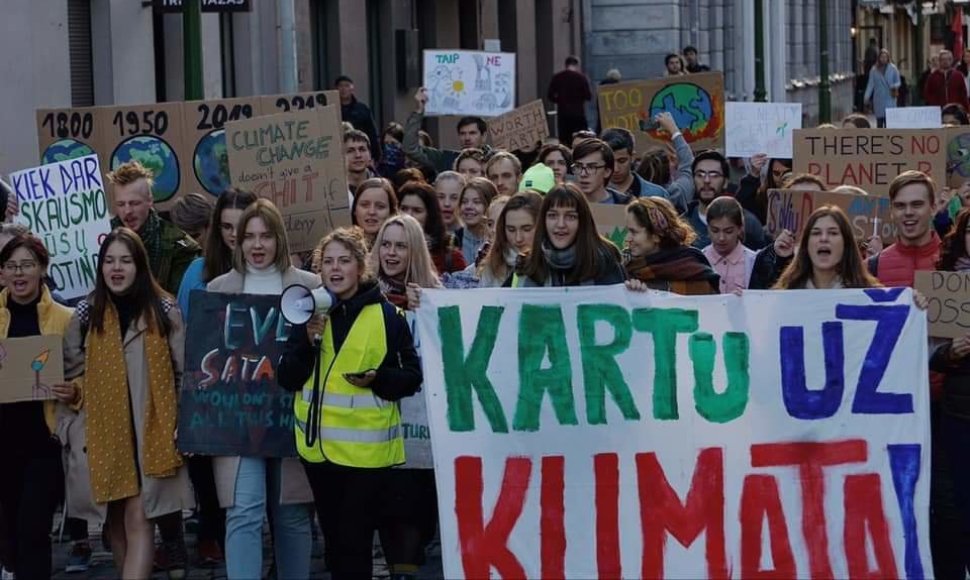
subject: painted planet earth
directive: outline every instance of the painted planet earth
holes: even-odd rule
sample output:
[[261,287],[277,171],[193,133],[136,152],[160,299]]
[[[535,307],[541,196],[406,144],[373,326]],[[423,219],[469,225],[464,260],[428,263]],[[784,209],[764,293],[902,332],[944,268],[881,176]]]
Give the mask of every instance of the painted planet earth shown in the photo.
[[670,113],[685,136],[705,133],[714,114],[714,105],[709,93],[698,85],[691,83],[675,83],[665,87],[654,96],[649,107],[650,118],[654,118],[658,114],[665,111]]
[[95,153],[93,149],[85,143],[72,139],[62,139],[53,143],[46,148],[41,158],[41,164],[47,164],[65,161],[90,155]]
[[111,165],[112,171],[122,164],[132,160],[138,161],[154,173],[153,197],[156,202],[162,202],[170,199],[177,193],[180,183],[179,161],[172,147],[165,141],[157,136],[149,135],[142,135],[129,138],[118,145],[111,157]]
[[230,187],[230,176],[226,143],[224,129],[219,129],[209,133],[199,140],[194,152],[193,166],[196,177],[205,190],[211,194],[218,196]]
[[964,178],[970,177],[970,133],[959,134],[949,142],[947,150],[947,166],[948,170]]

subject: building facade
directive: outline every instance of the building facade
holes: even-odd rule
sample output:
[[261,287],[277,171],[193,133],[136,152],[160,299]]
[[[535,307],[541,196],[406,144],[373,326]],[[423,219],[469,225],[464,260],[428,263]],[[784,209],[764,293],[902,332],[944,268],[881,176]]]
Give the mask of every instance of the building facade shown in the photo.
[[[583,0],[584,53],[591,78],[602,79],[608,69],[618,68],[625,79],[652,78],[664,75],[664,56],[690,45],[698,49],[701,62],[724,73],[727,100],[753,101],[755,86],[755,0]],[[765,75],[768,101],[803,102],[806,127],[818,120],[819,51],[818,34],[818,0],[761,0],[764,9]],[[852,111],[854,69],[851,32],[854,4],[851,0],[827,0],[828,44],[832,110],[832,119],[838,119]]]
[[[328,89],[337,75],[348,75],[355,80],[358,98],[370,105],[380,126],[392,120],[403,121],[414,107],[412,95],[421,82],[421,51],[426,48],[495,49],[517,53],[517,99],[521,104],[543,96],[549,80],[569,54],[579,54],[582,40],[580,0],[249,0],[248,12],[202,12],[201,21],[203,86],[205,99]],[[35,112],[38,108],[149,103],[184,100],[183,16],[159,11],[156,6],[174,0],[4,0],[0,28],[0,70],[4,108],[0,109],[0,174],[25,168],[38,163]],[[457,145],[453,118],[428,119],[431,134],[444,146]]]

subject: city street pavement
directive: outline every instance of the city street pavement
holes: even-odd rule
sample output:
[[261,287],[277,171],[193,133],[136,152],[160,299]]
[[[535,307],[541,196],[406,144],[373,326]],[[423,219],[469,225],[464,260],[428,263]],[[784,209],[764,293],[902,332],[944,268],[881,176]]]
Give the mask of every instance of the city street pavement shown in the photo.
[[[94,553],[90,569],[86,572],[69,574],[64,571],[72,543],[66,539],[59,544],[55,533],[53,548],[54,580],[80,580],[84,579],[101,580],[114,579],[118,577],[110,553],[104,550],[100,541],[100,531],[92,528],[90,532],[90,539]],[[214,568],[200,568],[191,566],[195,561],[195,535],[187,530],[186,535],[190,561],[190,568],[186,577],[190,580],[222,580],[227,578],[224,565]],[[442,578],[442,564],[439,544],[436,540],[428,550],[428,561],[420,570],[418,578],[425,580]],[[320,541],[314,541],[311,566],[309,579],[329,579],[330,575],[325,569],[322,545]],[[374,578],[389,578],[389,572],[378,547],[375,547]],[[264,578],[271,578],[268,568],[271,557],[271,545],[268,528],[264,527]],[[158,572],[153,575],[153,580],[165,580],[169,577],[166,573]]]

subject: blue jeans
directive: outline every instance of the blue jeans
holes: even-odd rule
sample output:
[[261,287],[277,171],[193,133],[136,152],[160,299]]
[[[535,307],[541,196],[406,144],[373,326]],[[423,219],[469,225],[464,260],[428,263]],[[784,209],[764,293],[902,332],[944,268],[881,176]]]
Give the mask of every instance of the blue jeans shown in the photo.
[[234,505],[227,509],[225,553],[228,579],[246,580],[263,576],[263,544],[262,531],[264,516],[268,507],[273,528],[273,539],[277,577],[281,580],[304,579],[309,576],[312,540],[311,533],[311,519],[309,506],[304,504],[280,505],[281,460],[272,458],[242,457],[235,483]]

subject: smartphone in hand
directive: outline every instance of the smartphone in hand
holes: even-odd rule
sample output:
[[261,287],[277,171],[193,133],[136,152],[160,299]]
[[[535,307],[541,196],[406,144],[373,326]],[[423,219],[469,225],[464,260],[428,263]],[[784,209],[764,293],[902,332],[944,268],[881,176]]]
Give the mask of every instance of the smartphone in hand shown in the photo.
[[368,372],[376,371],[376,369],[369,369],[367,370],[350,373],[344,373],[343,375],[345,379],[352,379],[359,380],[363,379]]

